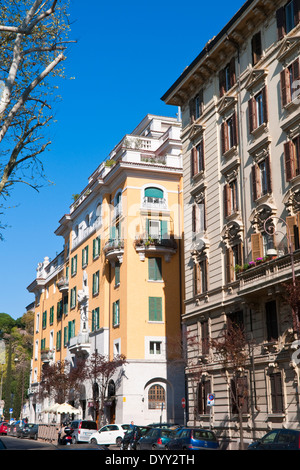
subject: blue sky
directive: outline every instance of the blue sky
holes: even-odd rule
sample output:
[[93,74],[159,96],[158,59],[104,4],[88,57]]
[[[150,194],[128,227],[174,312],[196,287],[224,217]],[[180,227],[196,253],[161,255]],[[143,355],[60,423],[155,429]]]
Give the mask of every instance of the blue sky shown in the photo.
[[71,38],[77,40],[67,53],[67,59],[64,63],[67,75],[76,79],[59,81],[59,87],[63,100],[55,107],[57,123],[51,125],[51,150],[44,153],[42,158],[46,175],[53,184],[43,187],[39,193],[23,185],[16,186],[9,201],[12,208],[7,210],[3,222],[9,226],[4,232],[4,241],[0,243],[0,312],[8,313],[14,318],[20,317],[34,298],[25,288],[35,279],[37,264],[47,256],[53,258],[62,250],[63,239],[54,234],[60,219],[69,209],[73,194],[78,193],[86,186],[89,176],[125,134],[130,133],[148,113],[171,116],[176,116],[177,108],[168,106],[160,100],[163,95],[200,52],[208,41],[219,32],[243,4],[244,0],[234,0],[227,2],[217,0],[213,2],[189,0],[183,3],[177,0],[152,1],[136,0],[105,2],[97,0],[71,0],[70,15],[73,22]]

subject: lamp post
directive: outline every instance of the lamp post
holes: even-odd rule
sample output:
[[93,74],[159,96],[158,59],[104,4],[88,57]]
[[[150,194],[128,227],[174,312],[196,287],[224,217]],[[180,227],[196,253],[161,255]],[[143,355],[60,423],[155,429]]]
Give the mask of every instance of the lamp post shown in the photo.
[[[273,221],[273,219],[276,219],[285,225],[287,230],[288,245],[291,261],[292,277],[293,289],[297,288],[296,287],[295,267],[294,262],[294,253],[292,244],[292,240],[290,230],[290,228],[284,219],[276,216],[270,216],[265,220],[264,225],[264,229],[267,234],[272,235],[276,234],[275,226],[272,224],[268,224],[268,221]],[[298,338],[299,336],[299,326],[298,309],[296,306],[296,310],[292,305],[292,311],[294,331],[296,332]]]

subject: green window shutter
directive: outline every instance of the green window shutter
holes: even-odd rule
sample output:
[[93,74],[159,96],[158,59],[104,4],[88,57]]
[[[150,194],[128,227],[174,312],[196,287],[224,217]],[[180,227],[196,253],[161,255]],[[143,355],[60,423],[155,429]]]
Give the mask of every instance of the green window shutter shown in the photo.
[[148,258],[148,279],[151,280],[160,280],[162,279],[161,266],[161,258]]
[[148,261],[148,279],[151,280],[155,280],[155,258],[149,258]]
[[111,240],[115,240],[116,236],[116,228],[115,226],[111,226],[110,229],[110,238]]
[[75,255],[71,260],[71,275],[75,275],[77,272],[77,255]]
[[63,313],[66,314],[68,313],[68,295],[65,295],[63,298]]
[[82,249],[82,267],[86,266],[88,263],[88,246],[86,246],[86,247]]
[[160,297],[149,297],[149,321],[162,321],[162,298]]
[[101,239],[99,235],[98,237],[93,240],[93,259],[98,256],[100,255],[101,241]]
[[47,311],[45,311],[43,312],[42,321],[42,328],[45,329],[47,325]]
[[56,349],[59,350],[61,349],[61,331],[59,331],[61,330],[57,331],[56,344]]
[[99,271],[97,271],[97,272],[93,274],[93,295],[95,295],[99,293]]
[[119,285],[120,283],[120,267],[119,263],[115,263],[115,286]]
[[62,316],[62,301],[61,299],[58,303],[57,301],[57,319],[60,320]]
[[169,238],[168,229],[168,221],[164,220],[162,220],[161,223],[161,239],[167,239]]
[[76,287],[75,287],[71,289],[71,297],[70,308],[75,308],[76,304]]
[[119,300],[113,303],[113,326],[115,326],[119,325],[120,321],[120,315],[119,304]]
[[161,198],[162,200],[163,196],[163,191],[160,189],[152,187],[153,188],[146,188],[145,191],[145,197]]
[[95,331],[95,310],[92,310],[92,332]]
[[92,331],[99,329],[99,307],[97,307],[97,308],[93,310],[92,321]]
[[49,322],[50,320],[50,325],[52,325],[54,321],[54,308],[53,305],[50,309],[50,315]]
[[66,346],[68,342],[67,328],[65,325],[64,330],[64,345],[66,348]]
[[44,350],[46,345],[46,341],[44,337],[41,341],[41,350]]

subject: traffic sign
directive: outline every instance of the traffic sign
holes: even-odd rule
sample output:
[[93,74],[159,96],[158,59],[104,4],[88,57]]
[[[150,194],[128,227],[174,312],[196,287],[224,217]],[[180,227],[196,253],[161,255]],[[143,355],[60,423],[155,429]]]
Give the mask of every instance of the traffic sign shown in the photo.
[[207,395],[207,406],[214,406],[215,404],[215,394],[211,393]]
[[182,398],[181,402],[182,408],[185,408],[186,404],[186,402],[185,398]]

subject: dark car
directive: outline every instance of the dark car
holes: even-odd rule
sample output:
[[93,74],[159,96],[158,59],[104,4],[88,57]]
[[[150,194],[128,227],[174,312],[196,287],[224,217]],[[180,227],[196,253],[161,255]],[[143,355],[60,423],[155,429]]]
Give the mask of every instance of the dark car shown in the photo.
[[134,428],[127,431],[122,440],[120,448],[122,450],[136,450],[136,445],[139,439],[147,433],[151,428],[148,426],[134,426]]
[[284,429],[274,429],[255,442],[254,442],[248,446],[248,450],[300,450],[300,430]]
[[6,450],[7,448],[3,441],[0,439],[0,450]]
[[147,433],[139,439],[136,445],[136,450],[146,450],[165,449],[167,444],[175,431],[169,428],[160,428],[156,427],[158,428],[153,428],[149,429]]
[[13,422],[8,426],[7,430],[7,434],[11,436],[17,436],[17,434],[18,430],[24,426],[24,424],[21,420]]
[[38,436],[38,425],[33,423],[26,423],[23,427],[19,427],[19,428],[17,431],[17,437],[24,438],[29,438],[37,440]]
[[219,444],[217,439],[215,435],[212,431],[198,428],[188,428],[184,427],[179,429],[176,435],[167,443],[165,448],[169,450],[188,450],[219,449]]
[[150,426],[148,427],[155,428],[153,427],[166,428],[172,428],[174,429],[180,426],[180,425],[172,423],[153,423],[148,425]]
[[0,421],[0,435],[7,435],[7,431],[8,423],[6,421],[2,421],[1,423]]

